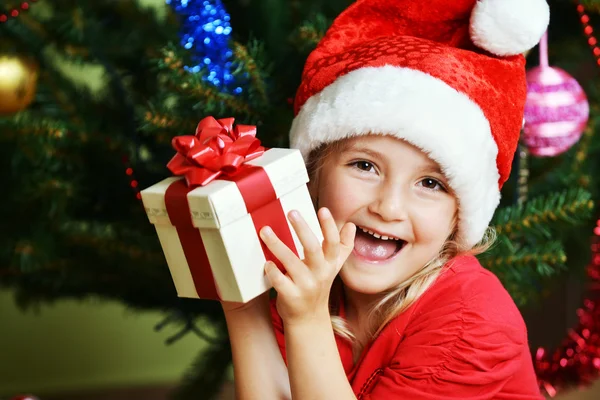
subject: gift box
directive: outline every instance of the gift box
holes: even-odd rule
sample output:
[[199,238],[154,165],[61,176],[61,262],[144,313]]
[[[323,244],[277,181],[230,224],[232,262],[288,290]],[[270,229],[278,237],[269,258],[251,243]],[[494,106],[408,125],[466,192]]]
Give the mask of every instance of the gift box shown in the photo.
[[179,297],[246,302],[270,289],[271,285],[264,273],[264,266],[267,260],[274,261],[283,272],[283,267],[259,238],[258,231],[265,225],[270,226],[281,240],[302,259],[303,255],[302,246],[287,218],[289,211],[298,210],[321,242],[322,235],[316,214],[307,188],[308,176],[302,157],[298,150],[275,148],[267,150],[261,147],[254,127],[241,125],[233,127],[233,119],[216,120],[210,117],[201,121],[194,136],[178,136],[172,141],[177,153],[169,164],[169,169],[178,176],[168,178],[140,192],[150,222],[154,225],[164,253]]

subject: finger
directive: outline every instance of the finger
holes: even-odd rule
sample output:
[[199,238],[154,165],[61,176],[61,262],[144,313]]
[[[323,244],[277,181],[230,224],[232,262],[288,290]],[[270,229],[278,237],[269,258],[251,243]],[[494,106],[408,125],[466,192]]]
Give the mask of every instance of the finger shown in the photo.
[[340,249],[338,257],[339,269],[342,266],[353,250],[354,246],[354,242],[356,234],[356,225],[350,223],[346,223],[342,228],[340,232],[340,244],[339,249]]
[[339,254],[340,236],[337,226],[330,211],[326,207],[319,209],[318,215],[324,237],[323,250],[325,259],[329,262],[335,262],[337,259]]
[[316,268],[324,263],[325,259],[323,254],[323,250],[319,241],[299,212],[294,210],[289,213],[289,219],[302,245],[304,254],[304,262],[311,268]]
[[276,291],[280,294],[287,295],[291,295],[297,288],[293,281],[287,276],[280,271],[276,264],[271,261],[267,261],[265,265],[265,272],[271,284]]
[[296,283],[310,272],[307,267],[289,247],[279,239],[270,227],[266,226],[260,230],[261,238],[267,247],[278,260],[282,263],[290,277]]

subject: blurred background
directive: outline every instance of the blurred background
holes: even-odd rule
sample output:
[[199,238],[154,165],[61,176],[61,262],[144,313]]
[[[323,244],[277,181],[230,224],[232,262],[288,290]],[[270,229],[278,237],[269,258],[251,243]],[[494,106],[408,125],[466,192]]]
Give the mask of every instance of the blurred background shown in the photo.
[[[141,203],[139,191],[170,175],[165,165],[175,153],[170,144],[173,136],[192,134],[203,116],[236,117],[236,123],[256,125],[264,146],[285,148],[293,114],[292,103],[305,59],[338,13],[350,4],[349,0],[100,0],[3,0],[0,4],[0,336],[0,399],[85,399],[234,399],[231,387],[231,356],[220,306],[215,302],[178,298],[156,234]],[[600,208],[600,137],[598,133],[600,50],[595,29],[600,29],[600,1],[550,0],[551,20],[547,37],[527,56],[528,94],[524,129],[510,179],[493,222],[499,236],[496,246],[480,258],[483,265],[498,275],[519,306],[527,322],[531,349],[542,393],[550,399],[600,399]]]

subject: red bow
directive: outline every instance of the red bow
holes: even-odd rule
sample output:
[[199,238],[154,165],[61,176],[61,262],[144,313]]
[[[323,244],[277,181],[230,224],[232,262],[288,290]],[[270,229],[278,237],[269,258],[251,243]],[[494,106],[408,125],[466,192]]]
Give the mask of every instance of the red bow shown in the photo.
[[233,176],[240,170],[244,163],[260,156],[265,152],[265,148],[260,145],[260,140],[256,138],[256,126],[242,125],[233,126],[234,118],[226,118],[217,120],[212,117],[206,117],[199,122],[194,136],[177,136],[172,139],[172,145],[177,153],[166,165],[174,175],[184,175],[188,186],[205,186],[220,175]]

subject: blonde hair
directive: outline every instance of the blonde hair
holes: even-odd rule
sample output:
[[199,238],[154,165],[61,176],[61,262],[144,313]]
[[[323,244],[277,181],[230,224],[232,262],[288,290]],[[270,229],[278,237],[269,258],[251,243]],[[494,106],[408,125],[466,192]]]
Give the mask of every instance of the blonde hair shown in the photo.
[[[495,241],[496,233],[492,227],[488,227],[483,239],[478,244],[471,248],[466,248],[456,240],[457,225],[458,219],[455,214],[452,232],[437,255],[408,279],[386,293],[371,309],[368,316],[368,326],[367,335],[363,340],[367,342],[376,337],[391,320],[411,306],[434,282],[442,271],[442,267],[459,255],[478,255],[488,250]],[[318,199],[319,173],[328,158],[335,154],[339,154],[347,149],[349,145],[347,138],[331,143],[322,145],[309,154],[306,165],[310,178],[310,187],[315,207],[318,207]],[[366,343],[360,341],[350,329],[345,319],[337,315],[339,308],[339,302],[342,298],[343,285],[338,275],[333,284],[330,297],[331,301],[330,309],[332,326],[336,334],[350,341],[353,345],[354,357],[358,357],[361,349]]]

